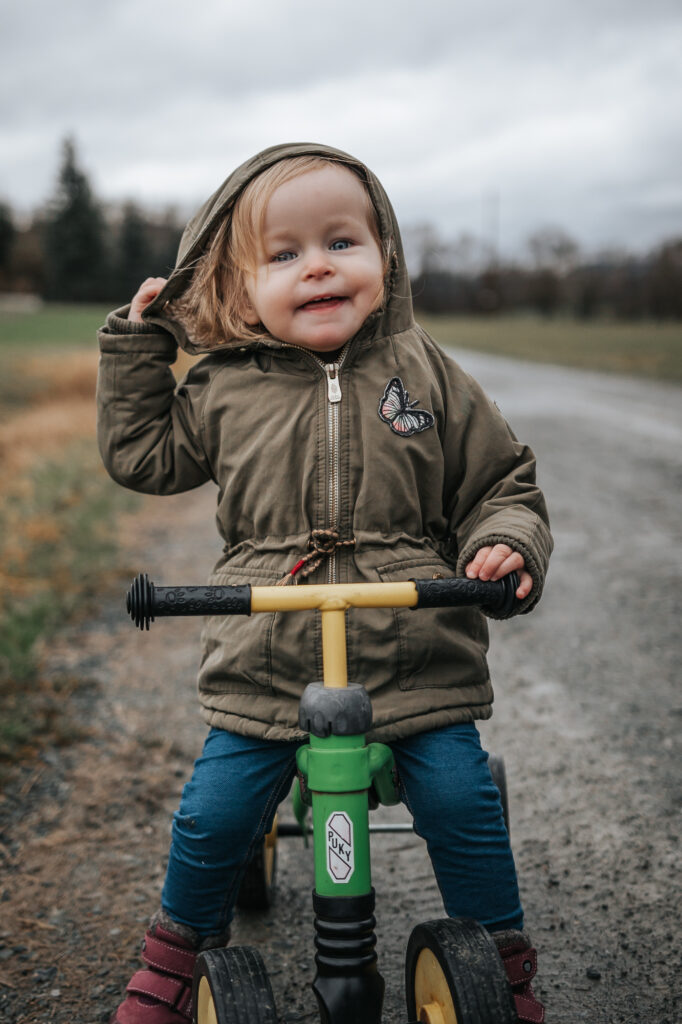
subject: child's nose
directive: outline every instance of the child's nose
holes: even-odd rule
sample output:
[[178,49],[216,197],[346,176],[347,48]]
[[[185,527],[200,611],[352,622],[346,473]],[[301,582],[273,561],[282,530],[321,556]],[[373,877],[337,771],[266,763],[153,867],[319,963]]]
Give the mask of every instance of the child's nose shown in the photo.
[[305,261],[304,268],[304,274],[306,278],[318,278],[330,275],[333,271],[333,267],[328,255],[325,250],[320,249],[309,252]]

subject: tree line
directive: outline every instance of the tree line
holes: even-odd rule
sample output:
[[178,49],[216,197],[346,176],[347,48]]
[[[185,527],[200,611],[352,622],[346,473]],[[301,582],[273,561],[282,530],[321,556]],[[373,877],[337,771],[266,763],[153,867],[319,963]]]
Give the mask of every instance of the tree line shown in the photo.
[[591,259],[581,253],[576,242],[561,228],[547,228],[534,233],[527,241],[527,257],[524,261],[500,260],[492,250],[469,236],[462,236],[452,244],[442,241],[430,226],[416,229],[418,270],[411,278],[415,307],[429,313],[491,314],[530,310],[547,317],[567,315],[586,320],[604,316],[627,320],[650,318],[661,320],[682,319],[682,237],[666,240],[644,255],[610,251]]
[[0,202],[0,292],[31,293],[50,301],[123,303],[131,298],[142,280],[149,276],[166,276],[174,265],[182,228],[173,208],[158,215],[145,211],[132,201],[106,208],[96,197],[85,173],[79,165],[75,145],[71,138],[63,142],[62,157],[55,193],[45,206],[36,212],[27,226],[17,227],[9,204]]
[[[491,314],[529,309],[545,316],[570,315],[582,319],[610,316],[620,319],[682,319],[682,238],[670,238],[643,255],[612,251],[589,259],[565,231],[556,227],[539,230],[527,240],[525,259],[501,260],[493,248],[466,234],[451,242],[440,237],[431,224],[408,228],[405,238],[416,309],[429,313]],[[80,168],[73,139],[64,140],[54,196],[23,226],[18,226],[8,203],[0,202],[0,292],[32,293],[50,301],[124,303],[146,276],[167,276],[174,263],[183,226],[173,209],[154,215],[132,202],[106,207],[96,197],[84,171]]]

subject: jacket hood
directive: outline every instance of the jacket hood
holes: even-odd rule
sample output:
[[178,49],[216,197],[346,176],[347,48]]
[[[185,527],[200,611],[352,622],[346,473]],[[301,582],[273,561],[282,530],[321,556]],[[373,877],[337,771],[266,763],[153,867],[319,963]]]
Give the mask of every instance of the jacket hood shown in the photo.
[[[273,146],[264,150],[238,167],[208,199],[189,222],[181,239],[176,264],[165,287],[143,313],[143,320],[171,332],[181,347],[192,354],[209,350],[190,339],[182,326],[170,316],[166,308],[168,303],[182,295],[189,285],[198,259],[204,251],[215,227],[230,211],[240,193],[253,178],[282,159],[310,155],[329,158],[356,170],[363,177],[378,215],[382,240],[389,243],[391,256],[388,273],[387,301],[378,314],[365,324],[370,340],[407,330],[413,323],[410,284],[396,217],[387,195],[375,175],[361,162],[343,151],[320,144],[298,143]],[[279,347],[279,341],[265,338],[263,343]],[[235,344],[245,342],[235,338]]]

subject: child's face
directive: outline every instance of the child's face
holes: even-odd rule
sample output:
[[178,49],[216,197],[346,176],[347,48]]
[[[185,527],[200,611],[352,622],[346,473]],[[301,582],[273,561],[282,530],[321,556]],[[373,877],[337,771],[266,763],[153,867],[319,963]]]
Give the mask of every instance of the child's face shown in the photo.
[[279,186],[272,195],[266,209],[262,245],[258,253],[256,272],[246,278],[249,307],[245,318],[248,323],[262,322],[270,334],[282,341],[322,353],[338,349],[356,333],[369,314],[380,305],[383,294],[383,258],[369,224],[366,193],[360,180],[350,171],[340,166],[330,166],[301,175]]

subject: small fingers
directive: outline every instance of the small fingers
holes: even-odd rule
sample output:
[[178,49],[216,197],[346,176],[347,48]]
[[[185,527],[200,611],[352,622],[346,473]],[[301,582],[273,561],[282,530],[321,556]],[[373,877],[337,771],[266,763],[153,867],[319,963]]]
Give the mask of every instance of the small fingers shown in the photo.
[[[525,566],[525,562],[522,556],[517,552],[512,552],[504,558],[501,554],[502,560],[491,574],[489,578],[496,581],[514,571],[520,572]],[[483,567],[485,572],[487,567],[487,563]]]
[[480,549],[467,567],[466,572],[467,576],[472,579],[478,578],[482,580],[497,580],[515,570],[522,570],[525,564],[523,558],[519,553],[515,552],[507,544],[498,544],[493,547],[485,547]]
[[160,292],[167,282],[167,279],[158,277],[160,278],[147,278],[140,286],[132,300],[128,319],[139,321],[141,320],[141,313],[144,309]]
[[530,594],[533,586],[532,576],[525,570],[525,562],[522,555],[504,543],[493,546],[487,546],[479,549],[474,558],[466,567],[466,576],[470,579],[492,580],[497,581],[515,571],[519,573],[519,585],[515,593],[517,599],[522,600]]
[[533,584],[532,576],[526,571],[522,571],[520,574],[520,583],[515,593],[515,595],[518,600],[522,600],[528,596],[532,590]]
[[136,297],[140,300],[145,300],[146,304],[156,297],[166,284],[166,279],[162,278],[147,278],[140,287]]
[[474,558],[466,567],[466,574],[469,579],[474,579],[479,578],[480,571],[488,556],[492,552],[492,547],[482,547],[476,554]]

